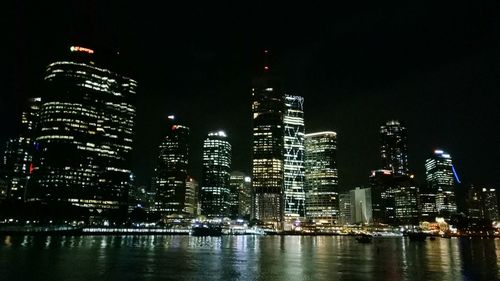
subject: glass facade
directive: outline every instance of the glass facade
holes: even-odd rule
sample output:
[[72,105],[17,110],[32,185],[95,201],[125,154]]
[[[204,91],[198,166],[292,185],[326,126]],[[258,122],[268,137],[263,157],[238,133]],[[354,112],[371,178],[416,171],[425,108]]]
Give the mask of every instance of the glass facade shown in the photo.
[[231,218],[244,218],[249,219],[251,212],[252,195],[251,190],[251,179],[242,172],[236,171],[232,172],[230,177],[231,209]]
[[304,122],[304,114],[303,107],[304,101],[303,97],[286,95],[285,97],[284,134],[284,188],[285,200],[284,211],[285,219],[291,221],[305,217],[305,201],[304,182],[305,178],[304,161],[304,137],[305,133]]
[[155,171],[154,181],[154,185],[156,193],[155,208],[158,212],[169,215],[172,214],[181,214],[185,213],[186,181],[188,177],[188,156],[189,150],[188,145],[190,130],[188,127],[180,124],[176,121],[174,116],[169,116],[167,127],[167,132],[163,140],[159,146],[159,154]]
[[284,204],[283,200],[284,192],[284,128],[283,119],[285,108],[284,96],[280,81],[271,77],[266,72],[263,76],[253,80],[252,97],[253,130],[252,134],[253,138],[252,161],[252,185],[254,196],[252,209],[253,217],[265,223],[272,224],[276,227],[281,227],[284,215]]
[[425,163],[426,177],[427,185],[436,195],[436,209],[440,216],[448,216],[457,210],[454,188],[454,176],[452,160],[450,155],[441,150],[435,150],[430,159],[427,159]]
[[395,175],[404,175],[408,173],[407,146],[407,137],[406,128],[400,124],[400,121],[392,120],[380,127],[381,149],[381,156],[383,169],[391,170]]
[[204,142],[203,147],[202,183],[200,192],[201,208],[201,214],[210,218],[219,217],[230,217],[230,183],[231,161],[231,146],[224,131],[218,131],[216,132],[210,132]]
[[28,201],[41,201],[62,202],[88,208],[92,214],[103,215],[102,211],[126,208],[128,191],[131,181],[130,161],[132,148],[135,113],[134,101],[137,85],[136,81],[96,65],[93,50],[82,48],[72,47],[68,59],[48,64],[45,75],[45,90],[40,109],[35,141],[35,158],[28,186]]
[[15,200],[24,200],[27,182],[32,168],[34,148],[34,141],[33,139],[38,118],[39,111],[41,103],[41,98],[30,98],[27,110],[23,111],[21,115],[21,128],[19,136],[11,139],[7,142],[5,152],[1,164],[6,183],[5,196],[7,198]]
[[305,135],[305,168],[306,218],[322,224],[333,224],[337,223],[339,211],[338,175],[336,161],[336,153],[337,145],[335,132],[319,132]]
[[188,177],[186,181],[186,188],[183,212],[189,215],[193,215],[194,216],[198,215],[198,182],[193,178],[189,176]]
[[371,188],[360,188],[358,187],[350,191],[350,205],[351,223],[356,224],[369,224],[373,223],[372,214],[372,207]]

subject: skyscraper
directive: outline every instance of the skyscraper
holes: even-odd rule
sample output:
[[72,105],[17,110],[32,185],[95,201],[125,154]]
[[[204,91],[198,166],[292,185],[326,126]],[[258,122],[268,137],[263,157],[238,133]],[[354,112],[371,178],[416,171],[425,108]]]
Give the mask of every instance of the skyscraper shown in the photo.
[[199,193],[198,188],[198,182],[192,177],[188,176],[186,180],[186,188],[184,206],[183,212],[189,215],[195,216],[198,215],[198,197]]
[[358,224],[370,224],[373,222],[372,217],[372,209],[371,192],[371,188],[364,188],[356,187],[355,189],[350,191],[351,223]]
[[468,191],[467,202],[467,209],[468,217],[472,219],[483,219],[495,221],[500,219],[499,214],[499,208],[496,193],[496,189],[492,188],[480,188],[472,185]]
[[285,95],[284,136],[284,190],[285,200],[284,211],[285,219],[292,222],[297,219],[305,216],[304,168],[304,139],[305,131],[304,124],[303,97],[297,96]]
[[454,179],[455,174],[451,156],[442,150],[435,150],[431,157],[426,160],[425,165],[427,186],[436,194],[436,208],[439,215],[448,217],[451,213],[456,212],[457,208],[456,206],[454,186],[455,186]]
[[396,226],[403,225],[417,225],[419,216],[418,201],[418,189],[413,175],[409,174],[401,175],[396,175],[390,170],[376,170],[371,173],[369,179],[371,190],[373,221],[376,224],[388,224]]
[[351,224],[351,199],[350,192],[346,192],[348,193],[340,193],[339,196],[339,223],[342,225],[346,225]]
[[247,176],[244,173],[237,171],[232,172],[230,177],[231,197],[231,213],[232,217],[243,218],[249,219],[251,212],[252,197],[251,190],[251,178]]
[[336,140],[336,133],[330,131],[305,134],[305,171],[306,215],[307,219],[323,224],[336,224],[339,213],[338,173],[337,171],[336,154],[337,145]]
[[284,215],[284,158],[284,128],[283,117],[285,110],[285,98],[280,80],[272,76],[267,65],[265,65],[263,74],[253,80],[252,97],[252,108],[253,122],[252,141],[253,145],[252,154],[252,186],[254,194],[253,211],[253,217],[263,222],[281,228]]
[[159,147],[159,153],[157,165],[155,171],[154,182],[156,194],[155,207],[156,211],[167,215],[174,214],[180,215],[184,213],[186,192],[186,181],[188,177],[188,155],[189,151],[188,142],[190,131],[188,127],[179,123],[172,114],[168,118],[167,131],[165,136]]
[[21,124],[19,137],[10,139],[7,143],[2,163],[0,165],[4,167],[2,169],[5,173],[5,179],[7,184],[6,195],[9,198],[15,200],[25,200],[25,195],[26,187],[33,161],[34,145],[34,135],[40,107],[41,102],[41,98],[37,97],[38,98],[30,98],[28,106],[26,110],[22,112],[20,126]]
[[408,173],[407,152],[407,141],[406,128],[400,124],[400,122],[396,120],[390,120],[380,127],[381,149],[381,156],[383,167],[383,169],[391,170],[396,176],[400,175],[404,175]]
[[28,201],[58,202],[88,208],[92,215],[103,217],[118,210],[126,211],[128,190],[131,180],[131,165],[130,161],[132,148],[135,113],[134,100],[138,82],[112,71],[107,65],[98,64],[110,57],[104,55],[100,56],[92,49],[76,46],[71,46],[67,59],[54,62],[48,65],[44,79],[45,85],[35,139],[35,159],[28,187]]
[[201,214],[211,218],[216,217],[226,217],[230,215],[230,183],[231,161],[231,146],[227,139],[227,135],[222,131],[209,132],[203,144],[203,152],[202,181],[200,194],[201,204]]

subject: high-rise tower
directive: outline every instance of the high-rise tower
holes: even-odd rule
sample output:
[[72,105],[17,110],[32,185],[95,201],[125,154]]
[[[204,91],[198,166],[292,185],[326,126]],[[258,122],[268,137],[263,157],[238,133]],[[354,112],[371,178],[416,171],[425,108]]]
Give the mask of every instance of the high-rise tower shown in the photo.
[[442,150],[435,150],[431,157],[426,160],[425,165],[427,185],[436,195],[436,204],[437,212],[441,215],[447,216],[457,210],[456,204],[454,187],[455,187],[454,177],[456,177],[451,156]]
[[132,148],[135,113],[134,99],[138,82],[112,71],[110,65],[101,65],[100,61],[108,60],[109,56],[100,55],[92,49],[76,46],[71,46],[67,59],[54,62],[47,66],[45,77],[45,90],[40,109],[35,142],[35,159],[28,185],[28,201],[57,202],[88,208],[92,215],[101,216],[116,210],[126,210],[128,189],[130,185],[131,167],[130,161]]
[[201,208],[201,214],[210,217],[225,217],[230,215],[230,184],[231,162],[231,146],[227,139],[227,135],[222,131],[216,131],[208,133],[203,145],[203,154],[202,181],[200,194]]
[[166,214],[175,214],[179,215],[184,213],[186,194],[186,181],[188,177],[188,152],[189,154],[188,142],[190,130],[187,126],[180,124],[172,114],[168,118],[167,132],[163,140],[159,146],[159,153],[157,166],[155,170],[154,182],[156,194],[155,207],[156,211]]
[[5,152],[2,160],[0,164],[5,173],[7,184],[6,196],[12,200],[24,200],[25,198],[26,185],[31,171],[33,159],[34,147],[34,135],[40,107],[41,103],[41,98],[37,97],[28,99],[28,106],[26,110],[22,112],[20,126],[21,124],[19,137],[10,139],[7,143]]
[[398,121],[392,120],[380,127],[381,149],[381,156],[383,167],[384,169],[391,170],[395,176],[408,174],[407,151],[407,141],[406,128]]
[[306,218],[322,224],[336,224],[339,216],[339,205],[338,176],[336,158],[337,141],[336,140],[337,133],[330,131],[305,134],[305,168]]
[[252,209],[254,218],[275,226],[281,228],[284,215],[284,204],[283,200],[284,190],[284,125],[283,118],[285,110],[285,98],[282,87],[281,81],[272,75],[268,65],[265,64],[263,74],[253,80],[252,95],[253,134],[252,165],[252,185],[254,196],[253,205]]
[[303,107],[304,101],[303,97],[297,96],[285,95],[284,136],[284,190],[285,200],[284,211],[285,219],[292,221],[305,216],[304,167],[304,137],[305,133],[304,122],[304,114]]

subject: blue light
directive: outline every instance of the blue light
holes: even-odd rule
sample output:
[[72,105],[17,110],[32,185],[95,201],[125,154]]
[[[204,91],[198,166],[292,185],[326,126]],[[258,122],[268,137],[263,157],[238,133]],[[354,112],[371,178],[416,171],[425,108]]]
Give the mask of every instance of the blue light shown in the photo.
[[452,170],[455,178],[458,183],[462,183],[461,182],[459,179],[455,169],[453,165],[452,166]]

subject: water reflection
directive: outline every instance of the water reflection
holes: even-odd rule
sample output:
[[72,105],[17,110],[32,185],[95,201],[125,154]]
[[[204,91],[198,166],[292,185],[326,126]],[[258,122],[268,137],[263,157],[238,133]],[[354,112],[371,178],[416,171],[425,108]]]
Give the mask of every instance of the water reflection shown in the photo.
[[500,280],[498,265],[500,261],[500,240],[484,239],[439,239],[435,241],[411,242],[404,238],[375,238],[372,244],[360,244],[353,237],[327,236],[237,236],[205,237],[146,235],[142,236],[6,236],[1,238],[0,253],[0,274],[2,280],[159,280],[370,280]]

